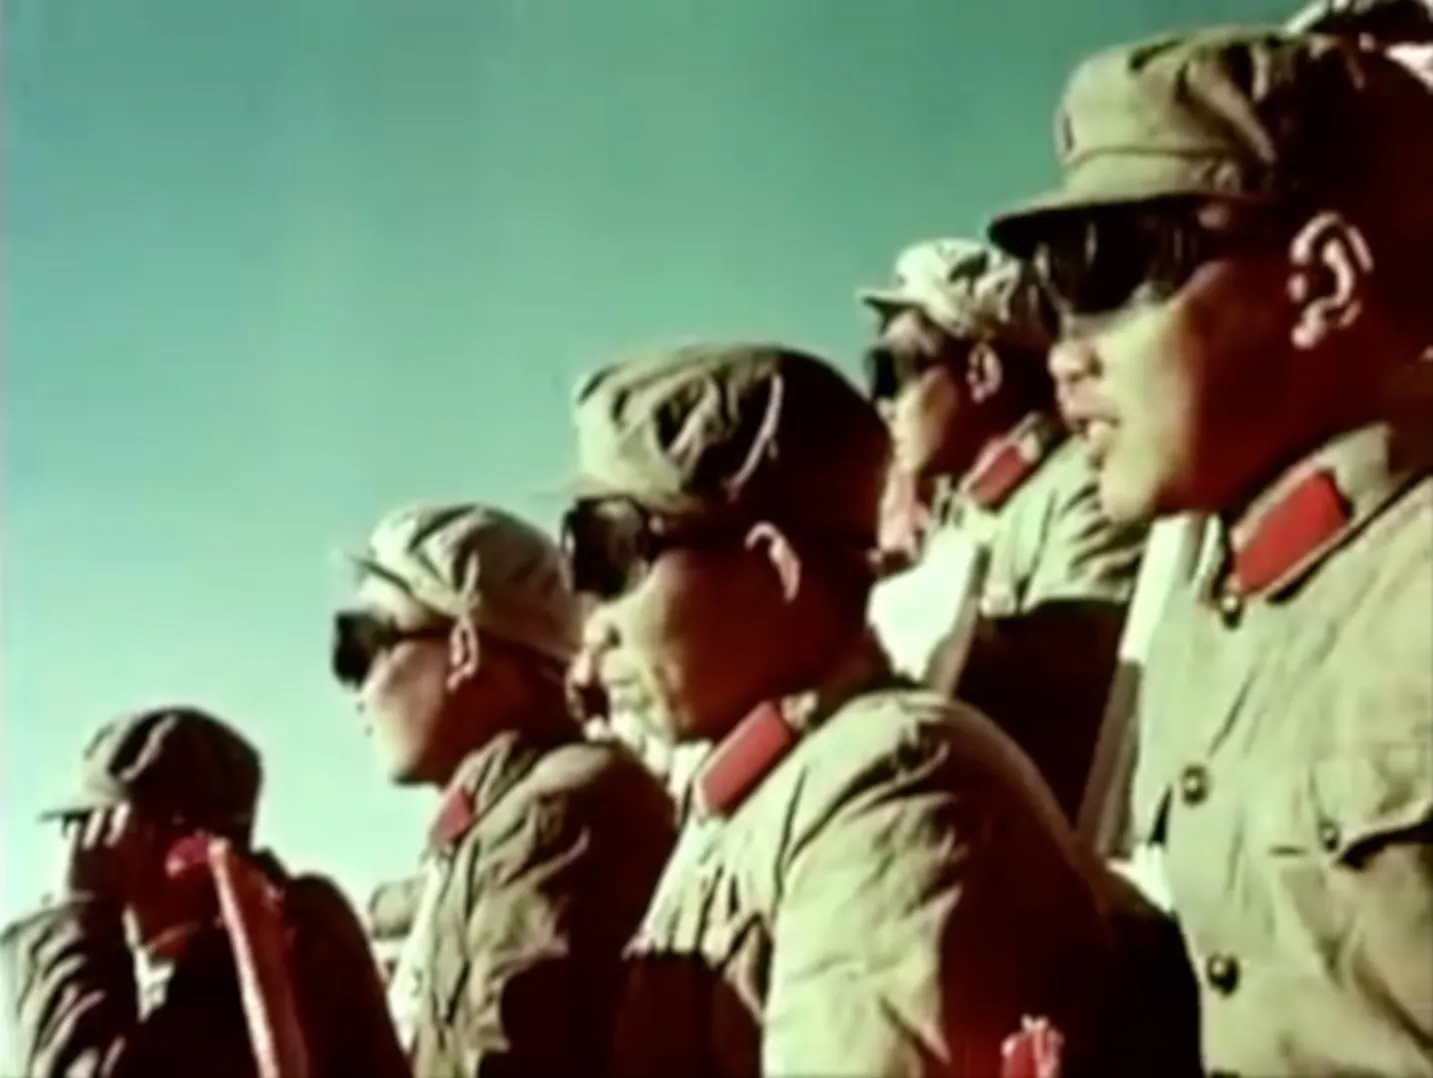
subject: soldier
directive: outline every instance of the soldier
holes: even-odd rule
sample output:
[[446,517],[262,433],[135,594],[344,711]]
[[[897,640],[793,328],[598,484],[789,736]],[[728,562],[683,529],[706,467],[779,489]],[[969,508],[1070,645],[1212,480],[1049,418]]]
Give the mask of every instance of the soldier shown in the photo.
[[1059,129],[1065,180],[1059,191],[993,222],[993,238],[1041,266],[1065,324],[1051,361],[1069,414],[1099,462],[1102,505],[1119,520],[1186,512],[1212,515],[1200,563],[1167,608],[1146,667],[1133,812],[1137,839],[1162,847],[1175,911],[1201,975],[1206,1064],[1214,1073],[1249,1075],[1433,1075],[1433,492],[1428,348],[1433,326],[1433,97],[1395,62],[1337,39],[1248,30],[1193,33],[1111,50],[1080,64],[1064,93]]
[[1096,891],[1059,809],[1027,759],[981,715],[896,679],[865,623],[880,500],[890,444],[877,413],[831,367],[779,346],[695,345],[603,369],[580,386],[575,407],[581,492],[563,527],[575,585],[602,600],[587,622],[583,667],[618,707],[635,698],[672,741],[718,743],[696,777],[681,839],[637,938],[615,1043],[615,1073],[639,1075],[996,1075],[1003,1041],[1028,1019],[1048,1019],[1065,1039],[1065,1075],[1118,1073],[1103,1036],[1114,949]]
[[495,508],[470,504],[401,509],[382,520],[357,558],[358,607],[336,615],[333,669],[339,681],[354,691],[382,766],[394,783],[427,785],[444,790],[425,855],[427,879],[405,950],[390,984],[390,1001],[415,1072],[428,1078],[489,1073],[515,1076],[592,1073],[604,1057],[621,950],[635,929],[675,837],[672,806],[660,786],[630,754],[616,746],[587,743],[565,703],[564,672],[579,639],[579,612],[554,544],[537,529]]
[[[1112,525],[1099,510],[1094,471],[1059,419],[1047,358],[1054,322],[1034,275],[1028,267],[975,240],[945,239],[917,244],[900,254],[892,287],[860,293],[880,318],[878,339],[867,355],[871,397],[886,411],[895,449],[894,483],[931,490],[935,534],[926,537],[925,563],[886,582],[874,595],[873,617],[881,628],[908,614],[883,608],[900,591],[952,607],[959,600],[941,592],[942,577],[954,576],[940,545],[965,540],[985,548],[987,568],[978,589],[979,618],[963,669],[941,670],[952,657],[940,646],[918,659],[916,671],[988,715],[1032,757],[1071,819],[1077,812],[1113,671],[1126,604],[1130,599],[1144,541],[1144,528]],[[936,619],[949,629],[958,612],[948,607]]]
[[103,726],[84,754],[81,784],[73,799],[46,816],[63,822],[69,842],[61,892],[46,907],[6,929],[0,940],[0,962],[10,991],[6,1015],[15,1057],[6,1073],[38,1078],[79,1074],[118,1078],[170,1075],[254,1076],[259,1049],[246,1022],[235,955],[241,952],[220,924],[214,886],[200,877],[172,878],[168,863],[179,844],[197,833],[224,837],[262,869],[280,893],[283,920],[291,936],[287,964],[308,1056],[308,1073],[317,1076],[373,1075],[394,1078],[409,1073],[384,1007],[382,990],[357,917],[332,883],[318,876],[288,876],[270,855],[248,850],[262,780],[259,756],[237,732],[201,710],[177,707],[138,712]]

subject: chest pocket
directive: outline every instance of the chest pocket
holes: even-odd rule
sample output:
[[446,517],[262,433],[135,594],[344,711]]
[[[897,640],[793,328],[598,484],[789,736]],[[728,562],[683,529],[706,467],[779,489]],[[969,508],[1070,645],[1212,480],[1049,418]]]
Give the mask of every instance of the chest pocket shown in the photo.
[[1378,967],[1405,962],[1410,947],[1427,946],[1433,917],[1433,889],[1428,881],[1433,864],[1433,738],[1415,738],[1406,742],[1357,745],[1345,753],[1292,767],[1261,784],[1249,812],[1250,871],[1254,890],[1266,871],[1274,937],[1288,953],[1325,969],[1350,963]]

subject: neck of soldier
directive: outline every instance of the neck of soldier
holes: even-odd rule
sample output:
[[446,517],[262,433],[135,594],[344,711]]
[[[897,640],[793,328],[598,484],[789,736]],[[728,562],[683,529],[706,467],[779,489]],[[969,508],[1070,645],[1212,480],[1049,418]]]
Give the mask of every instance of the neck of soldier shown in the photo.
[[533,676],[484,682],[480,691],[460,694],[452,699],[444,719],[443,734],[427,769],[427,784],[445,790],[465,759],[503,733],[515,730],[525,730],[541,736],[561,734],[577,728],[568,710],[564,689],[555,682]]
[[952,431],[932,479],[943,479],[955,484],[962,482],[997,448],[1026,417],[1041,409],[1041,405],[1012,386],[1000,390],[987,400],[968,403],[960,416],[958,428]]
[[752,711],[764,704],[784,700],[810,691],[825,682],[845,660],[859,649],[868,632],[864,616],[864,601],[836,594],[810,597],[809,602],[797,609],[782,627],[781,639],[788,642],[759,685],[755,685],[741,713],[732,715],[720,731],[714,731],[717,740],[741,723]]
[[1253,428],[1247,440],[1224,439],[1229,448],[1223,455],[1222,483],[1212,484],[1197,500],[1204,511],[1217,512],[1229,523],[1236,522],[1255,501],[1290,470],[1338,436],[1380,420],[1394,420],[1412,407],[1417,415],[1427,416],[1429,364],[1415,356],[1396,363],[1386,362],[1387,351],[1363,349],[1336,363],[1324,364],[1327,376],[1294,381],[1283,407]]

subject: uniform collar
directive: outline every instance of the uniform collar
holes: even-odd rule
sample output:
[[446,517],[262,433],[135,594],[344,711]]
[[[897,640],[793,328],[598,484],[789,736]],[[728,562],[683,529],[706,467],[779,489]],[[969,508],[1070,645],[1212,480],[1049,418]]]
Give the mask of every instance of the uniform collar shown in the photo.
[[1433,470],[1433,433],[1429,429],[1430,378],[1433,364],[1421,364],[1397,396],[1387,418],[1340,434],[1285,472],[1232,521],[1220,522],[1219,529],[1227,553],[1217,571],[1218,590],[1232,598],[1280,598],[1309,575],[1334,551],[1348,542],[1408,487]]
[[697,772],[692,783],[693,807],[698,816],[730,816],[787,754],[803,734],[819,724],[853,698],[894,679],[888,660],[873,634],[868,632],[836,659],[811,689],[759,705],[716,745]]
[[983,451],[976,463],[960,482],[959,493],[982,510],[991,511],[999,509],[1029,477],[1034,474],[1053,451],[1065,438],[1066,430],[1056,418],[1044,412],[1036,412],[1028,415]]
[[428,851],[438,855],[450,855],[465,835],[509,789],[531,770],[540,757],[558,746],[578,739],[578,729],[562,730],[559,724],[551,724],[555,729],[519,729],[502,731],[469,754],[460,765],[443,793],[428,835]]

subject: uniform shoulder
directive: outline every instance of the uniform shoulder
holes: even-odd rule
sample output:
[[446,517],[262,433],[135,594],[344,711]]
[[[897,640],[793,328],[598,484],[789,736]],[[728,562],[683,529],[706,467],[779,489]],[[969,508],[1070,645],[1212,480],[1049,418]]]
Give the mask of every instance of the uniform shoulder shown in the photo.
[[555,748],[540,760],[525,785],[530,796],[580,799],[630,796],[666,798],[661,782],[635,755],[619,743],[603,741],[574,741]]
[[797,775],[804,801],[818,812],[833,809],[844,800],[902,788],[918,791],[936,789],[959,791],[963,779],[974,785],[989,781],[999,784],[1024,783],[1033,776],[1033,768],[991,721],[973,708],[920,688],[894,688],[860,695],[845,703],[802,742]]
[[658,778],[632,753],[618,743],[576,741],[555,748],[542,758],[516,792],[521,815],[537,819],[543,824],[537,830],[557,836],[574,834],[583,830],[624,835],[631,846],[669,846],[675,834],[675,805]]

